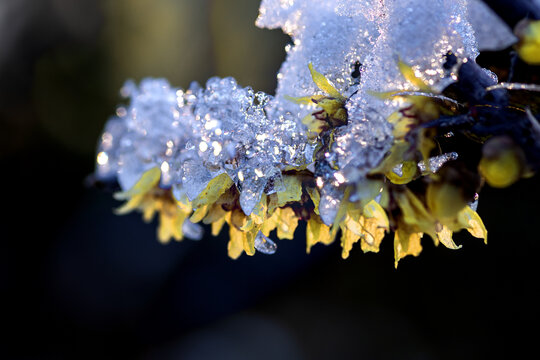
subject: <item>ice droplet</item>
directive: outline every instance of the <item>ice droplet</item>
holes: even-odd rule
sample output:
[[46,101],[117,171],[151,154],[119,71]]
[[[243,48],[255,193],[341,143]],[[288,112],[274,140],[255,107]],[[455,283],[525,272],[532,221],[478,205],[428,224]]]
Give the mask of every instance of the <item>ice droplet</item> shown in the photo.
[[182,169],[183,173],[182,182],[186,193],[188,197],[191,201],[195,199],[205,188],[213,177],[211,173],[207,170],[199,159],[195,160],[189,160],[185,161],[182,165]]
[[270,255],[275,253],[277,249],[277,244],[259,231],[255,239],[254,245],[256,250],[262,253]]
[[202,239],[204,232],[204,231],[201,225],[192,222],[188,219],[186,219],[183,224],[182,227],[182,231],[185,237],[189,238],[189,239],[197,241]]
[[470,203],[468,205],[473,211],[477,211],[479,198],[479,194],[477,193],[475,193],[474,200]]
[[[449,152],[451,153],[446,153],[439,156],[437,156],[429,158],[429,169],[432,173],[436,173],[445,163],[451,160],[457,160],[459,155],[455,152]],[[422,173],[427,171],[424,161],[420,161],[418,164],[418,167]]]
[[343,192],[339,189],[333,186],[329,183],[325,183],[325,184],[321,190],[321,197],[319,205],[319,211],[321,219],[326,225],[331,225],[336,217],[343,197]]

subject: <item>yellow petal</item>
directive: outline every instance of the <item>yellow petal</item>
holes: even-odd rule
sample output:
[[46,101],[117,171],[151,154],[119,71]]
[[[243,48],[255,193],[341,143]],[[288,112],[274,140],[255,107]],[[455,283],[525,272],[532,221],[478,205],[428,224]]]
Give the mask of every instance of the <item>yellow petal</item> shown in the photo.
[[342,253],[342,257],[343,259],[347,259],[352,248],[354,243],[358,242],[360,238],[360,236],[351,231],[343,224],[341,225],[340,225],[342,233],[341,238]]
[[301,180],[298,176],[294,175],[283,175],[283,182],[285,189],[285,191],[277,193],[278,200],[277,202],[277,206],[282,207],[289,202],[300,201],[302,194],[302,184]]
[[337,234],[340,225],[346,218],[349,213],[355,209],[355,205],[349,201],[349,198],[352,187],[349,186],[345,189],[343,197],[339,205],[339,208],[335,218],[334,219],[330,229],[330,236],[333,240]]
[[141,195],[136,195],[134,196],[120,207],[114,210],[115,214],[119,215],[123,215],[128,213],[136,209],[138,209],[139,205],[141,204],[143,200],[145,195],[143,194],[139,194]]
[[520,37],[520,41],[516,47],[518,53],[523,60],[528,63],[534,65],[540,65],[540,21],[536,20],[537,21],[530,21],[526,23],[521,28],[518,24],[516,31],[519,37]]
[[254,227],[249,231],[245,232],[245,236],[243,238],[243,248],[247,255],[252,256],[254,255],[256,251],[254,246],[255,242],[256,235],[257,235],[259,231],[259,227]]
[[143,209],[143,220],[148,223],[149,222],[153,219],[154,216],[156,211],[158,211],[158,207],[156,202],[153,203],[153,204],[149,206],[145,206]]
[[308,139],[313,140],[320,134],[327,125],[325,121],[315,118],[312,114],[308,114],[302,119],[302,123],[307,126],[307,133]]
[[248,225],[249,219],[241,209],[235,208],[237,209],[232,210],[230,220],[232,225],[238,229],[244,228]]
[[347,214],[346,218],[345,219],[340,225],[340,226],[344,226],[350,231],[359,236],[363,236],[364,233],[363,218],[362,216],[351,216],[351,214]]
[[282,209],[279,213],[278,221],[277,226],[277,235],[279,239],[288,239],[292,240],[294,237],[294,233],[298,224],[298,219],[294,212],[291,208],[287,207]]
[[326,112],[330,117],[335,118],[339,120],[344,124],[346,123],[347,119],[347,114],[343,107],[344,104],[342,100],[339,100],[331,98],[323,98],[316,104],[321,108],[326,111]]
[[428,131],[426,130],[433,130],[431,129],[423,129],[419,134],[419,144],[418,149],[422,155],[422,158],[428,170],[429,170],[429,159],[431,151],[435,148],[436,144],[435,143],[432,139],[432,136],[428,135]]
[[499,156],[492,158],[483,157],[479,164],[479,170],[486,180],[489,185],[496,188],[502,188],[507,187],[519,180],[523,171],[522,158],[518,152],[510,149],[500,150]]
[[426,201],[431,213],[439,220],[454,218],[467,204],[463,197],[461,189],[454,185],[449,183],[443,183],[433,182],[428,185],[426,192]]
[[324,95],[316,95],[301,97],[293,97],[285,95],[285,99],[292,102],[299,104],[310,105],[315,105],[316,102],[325,97]]
[[317,188],[313,187],[306,187],[306,191],[310,197],[314,204],[314,210],[315,214],[319,215],[319,208],[320,198],[320,194]]
[[422,252],[421,239],[423,234],[415,231],[411,228],[405,225],[400,224],[397,229],[395,233],[394,240],[394,245],[395,267],[397,268],[399,260],[403,258],[408,255],[418,256]]
[[320,242],[327,245],[331,243],[334,239],[330,235],[330,228],[321,221],[317,215],[312,215],[308,221],[306,231],[307,253],[309,253],[312,246]]
[[442,230],[436,233],[436,235],[439,241],[445,246],[450,249],[455,249],[453,250],[459,249],[463,246],[460,245],[456,245],[452,238],[452,232],[447,226],[443,226]]
[[277,208],[272,215],[268,218],[266,220],[262,225],[261,230],[260,230],[264,235],[268,237],[269,236],[271,231],[272,231],[277,227],[279,220],[281,209]]
[[266,219],[268,206],[267,201],[268,196],[264,193],[263,193],[259,202],[254,208],[250,216],[254,224],[261,225],[265,222]]
[[397,193],[395,195],[398,205],[402,212],[404,223],[418,226],[421,231],[430,233],[434,232],[436,221],[427,210],[422,202],[409,190],[406,187],[405,190]]
[[254,218],[248,217],[246,215],[246,219],[245,224],[238,228],[245,232],[251,231],[254,227],[257,227],[257,225],[253,219]]
[[479,215],[467,205],[458,215],[458,223],[464,228],[468,230],[471,235],[477,238],[482,238],[487,245],[487,231]]
[[274,194],[267,195],[267,217],[270,217],[278,207],[278,197],[277,193],[272,193]]
[[420,90],[423,91],[429,92],[430,91],[430,87],[424,83],[424,81],[420,78],[416,76],[414,71],[411,66],[407,65],[407,64],[400,60],[398,62],[398,66],[400,71],[404,78]]
[[202,221],[205,224],[211,224],[223,218],[227,213],[228,212],[224,210],[221,205],[217,204],[214,204],[208,208],[208,212]]
[[364,252],[378,252],[381,243],[386,233],[389,229],[389,221],[385,211],[376,201],[372,200],[364,207],[363,212],[364,216],[362,217],[363,229],[361,247]]
[[396,174],[393,169],[386,173],[386,177],[393,183],[398,185],[405,184],[413,180],[417,172],[417,165],[415,161],[406,161],[401,164],[401,170],[402,174],[400,175]]
[[168,243],[172,237],[173,238],[178,241],[182,240],[183,236],[182,229],[183,222],[186,218],[177,212],[172,214],[165,211],[160,211],[160,223],[157,230],[158,234],[158,240],[162,243]]
[[194,208],[198,208],[208,204],[212,204],[217,201],[220,196],[224,193],[232,186],[233,182],[227,173],[222,173],[211,180],[203,191],[193,200],[192,205]]
[[131,198],[136,195],[145,194],[153,188],[159,183],[161,175],[161,171],[159,167],[154,167],[144,173],[135,185],[130,189],[128,191],[115,193],[114,198],[118,200],[125,200]]
[[[408,135],[411,129],[418,121],[417,119],[401,116],[397,122],[396,120],[393,130],[393,135],[395,139],[404,139],[406,135]],[[402,115],[399,113],[394,113],[397,114]],[[390,123],[390,118],[389,121]]]
[[225,214],[225,215],[219,219],[212,222],[211,225],[211,232],[213,236],[215,236],[219,235],[220,232],[228,218],[230,219],[230,212],[226,213]]
[[232,259],[236,259],[243,253],[244,249],[244,243],[246,235],[245,233],[239,230],[233,226],[229,226],[229,240],[227,248],[228,248],[228,254]]
[[204,219],[207,214],[208,210],[208,206],[206,205],[195,210],[193,214],[191,215],[190,219],[193,223],[197,223]]
[[308,65],[312,78],[317,87],[332,97],[337,99],[346,100],[336,89],[325,76],[315,70],[311,61]]

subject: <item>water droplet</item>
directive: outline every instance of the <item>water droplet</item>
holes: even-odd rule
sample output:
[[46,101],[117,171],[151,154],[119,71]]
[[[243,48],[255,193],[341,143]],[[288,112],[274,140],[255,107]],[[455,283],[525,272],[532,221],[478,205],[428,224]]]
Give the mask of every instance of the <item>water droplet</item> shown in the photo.
[[202,239],[204,232],[203,227],[198,224],[196,224],[192,222],[188,219],[186,219],[183,224],[182,227],[182,231],[185,237],[189,238],[189,239],[197,241]]
[[199,145],[199,149],[201,152],[205,152],[208,148],[208,144],[206,142],[202,141]]
[[109,158],[106,152],[100,152],[97,156],[97,163],[100,165],[106,165],[108,162]]
[[269,238],[267,237],[259,231],[255,239],[255,241],[254,245],[256,250],[262,253],[270,255],[275,253],[277,249],[277,244]]

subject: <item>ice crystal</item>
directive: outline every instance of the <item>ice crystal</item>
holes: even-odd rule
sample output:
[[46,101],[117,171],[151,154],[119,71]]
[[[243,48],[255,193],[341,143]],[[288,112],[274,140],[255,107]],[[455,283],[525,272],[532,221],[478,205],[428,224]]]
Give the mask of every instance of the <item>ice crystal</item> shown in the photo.
[[368,21],[370,11],[359,11],[353,16],[343,16],[336,8],[336,4],[332,1],[317,1],[296,0],[292,1],[264,0],[261,5],[259,18],[257,20],[257,26],[269,28],[282,28],[284,32],[291,36],[292,44],[286,47],[287,57],[278,74],[278,86],[276,91],[277,105],[277,110],[283,113],[289,111],[300,118],[309,112],[309,109],[302,109],[286,100],[286,96],[303,96],[320,93],[313,83],[310,73],[306,65],[311,62],[320,73],[327,74],[328,78],[340,92],[347,96],[354,92],[355,79],[351,77],[353,66],[357,61],[362,62],[375,42],[378,35],[377,21]]
[[[296,0],[292,1],[263,0],[257,25],[262,27],[275,28],[280,27],[292,37],[293,45],[286,46],[287,58],[280,69],[276,94],[278,112],[289,112],[300,118],[311,110],[286,100],[285,95],[304,96],[319,93],[305,64],[312,63],[317,70],[325,75],[341,93],[350,98],[346,104],[349,116],[349,124],[337,131],[335,144],[323,161],[338,164],[339,172],[335,173],[332,166],[325,166],[326,172],[315,174],[337,186],[344,182],[358,182],[380,162],[392,143],[391,128],[385,119],[400,105],[389,101],[383,102],[370,95],[370,91],[380,92],[403,89],[413,89],[401,74],[397,65],[399,60],[414,65],[414,72],[428,84],[441,88],[449,83],[443,68],[444,55],[450,51],[462,58],[475,58],[478,53],[472,29],[467,20],[467,1],[441,0],[427,2],[419,0],[371,1],[342,0],[337,2]],[[360,66],[360,74],[353,74],[354,65]],[[335,206],[339,206],[339,200],[323,203],[328,206],[337,202]]]
[[508,25],[507,25],[481,0],[469,0],[468,17],[474,29],[475,35],[478,42],[478,46],[480,50],[501,50],[515,43],[517,39]]
[[[430,158],[429,161],[429,171],[435,173],[447,162],[451,160],[455,160],[458,159],[458,153],[454,152],[443,154],[442,155]],[[422,161],[418,163],[418,168],[419,168],[421,172],[426,172],[428,169],[424,161]]]
[[193,135],[191,118],[185,112],[182,94],[178,89],[172,88],[165,79],[144,79],[138,88],[131,80],[125,84],[121,92],[123,96],[130,99],[130,105],[117,108],[116,116],[107,123],[105,131],[102,136],[98,151],[107,155],[107,161],[98,161],[98,169],[97,173],[99,177],[111,177],[115,171],[123,189],[129,189],[134,185],[144,172],[153,167],[160,166],[162,170],[162,185],[166,187],[171,185],[172,178],[169,176],[171,160],[174,156]]
[[204,234],[204,231],[201,225],[197,224],[194,223],[188,220],[187,220],[183,222],[182,229],[184,235],[189,238],[193,240],[201,240]]
[[276,243],[266,236],[260,232],[258,232],[255,238],[254,243],[255,249],[260,252],[265,254],[269,254],[270,255],[275,253],[277,249],[277,247]]
[[[98,147],[96,177],[102,180],[117,179],[123,191],[116,198],[128,200],[121,211],[139,209],[146,219],[159,210],[165,223],[159,239],[202,238],[202,229],[195,222],[212,223],[212,234],[218,234],[225,222],[229,225],[229,255],[236,259],[243,251],[252,256],[256,251],[272,255],[278,245],[267,236],[275,229],[279,238],[292,238],[299,220],[307,220],[306,236],[309,249],[316,243],[330,244],[340,228],[345,258],[355,242],[361,242],[363,251],[376,251],[387,229],[397,228],[395,239],[396,262],[406,255],[416,255],[421,251],[420,238],[425,233],[451,248],[458,248],[451,239],[452,231],[466,229],[477,237],[486,237],[486,232],[469,196],[475,185],[465,193],[454,189],[454,182],[444,179],[442,167],[460,166],[455,152],[442,153],[434,150],[432,121],[447,113],[458,117],[456,107],[465,106],[441,91],[458,79],[459,66],[474,64],[479,49],[502,49],[517,40],[500,19],[479,0],[263,0],[256,25],[272,29],[280,28],[292,38],[286,49],[286,58],[279,71],[275,97],[240,85],[232,78],[210,78],[204,86],[194,83],[186,90],[173,88],[164,79],[145,79],[138,85],[128,81],[121,92],[129,100],[106,125]],[[484,70],[479,85],[491,91],[497,86],[497,76]],[[406,187],[409,181],[423,181],[422,176],[430,179],[417,188]],[[445,66],[452,55],[455,60],[455,66]],[[390,221],[384,209],[393,213]]]
[[311,160],[305,137],[297,119],[285,116],[267,117],[266,108],[273,98],[261,92],[255,93],[250,87],[242,88],[231,78],[211,78],[204,89],[194,83],[187,92],[173,88],[163,79],[144,79],[139,87],[130,81],[123,87],[122,94],[131,100],[129,105],[118,109],[117,116],[109,121],[99,146],[97,172],[99,178],[117,177],[124,191],[133,186],[143,173],[152,167],[159,166],[162,170],[161,187],[174,187],[175,196],[180,199],[185,193],[189,200],[194,200],[214,177],[225,172],[236,182],[240,193],[240,203],[245,213],[249,214],[260,199],[263,192],[272,193],[279,187],[282,169],[288,166],[302,166]]
[[183,167],[183,182],[190,200],[196,197],[212,177],[222,172],[226,172],[236,184],[240,192],[240,205],[246,214],[250,214],[264,191],[269,194],[275,192],[274,184],[280,184],[282,167],[306,165],[306,139],[297,119],[283,116],[269,117],[266,110],[274,98],[262,92],[255,92],[249,87],[240,87],[233,78],[211,78],[204,89],[193,85],[191,91],[194,97],[193,112],[199,137],[195,140],[194,150],[197,154],[196,159],[190,161],[190,165]]

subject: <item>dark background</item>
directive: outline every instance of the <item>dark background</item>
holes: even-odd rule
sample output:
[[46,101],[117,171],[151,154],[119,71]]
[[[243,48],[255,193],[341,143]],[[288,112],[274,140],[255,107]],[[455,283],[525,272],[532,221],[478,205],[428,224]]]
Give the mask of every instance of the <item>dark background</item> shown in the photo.
[[503,190],[483,189],[478,210],[489,232],[489,245],[464,233],[455,237],[464,248],[458,251],[433,246],[429,238],[423,240],[424,250],[419,258],[408,257],[394,270],[392,238],[385,238],[380,254],[363,254],[356,246],[348,260],[341,260],[338,242],[328,247],[319,244],[306,256],[302,228],[294,241],[280,241],[278,252],[272,256],[259,254],[234,261],[227,258],[226,236],[161,245],[155,239],[155,224],[144,224],[138,214],[116,217],[111,210],[119,205],[107,192],[84,186],[85,177],[93,171],[96,142],[106,121],[121,100],[117,92],[127,78],[167,77],[173,85],[186,88],[193,79],[203,83],[212,75],[236,77],[241,84],[272,93],[288,39],[282,32],[257,29],[253,24],[257,14],[258,0],[117,0],[113,1],[71,0],[0,0],[0,146],[2,199],[0,273],[2,335],[0,357],[8,359],[89,358],[202,359],[448,359],[518,358],[534,347],[539,335],[538,224],[539,180],[535,177]]

